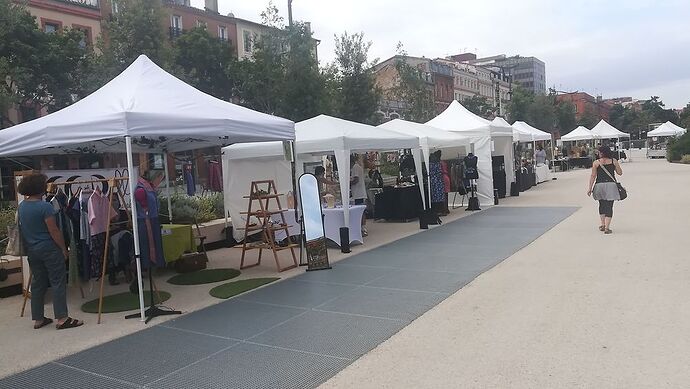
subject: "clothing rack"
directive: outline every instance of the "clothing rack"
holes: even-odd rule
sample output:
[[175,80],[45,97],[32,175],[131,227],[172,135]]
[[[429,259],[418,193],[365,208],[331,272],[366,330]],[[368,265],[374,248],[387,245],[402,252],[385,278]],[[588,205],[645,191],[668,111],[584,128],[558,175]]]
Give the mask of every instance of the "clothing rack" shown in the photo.
[[[109,187],[108,196],[108,202],[109,206],[108,215],[109,219],[106,225],[104,249],[100,281],[99,293],[98,316],[97,324],[101,323],[103,296],[104,283],[107,266],[108,254],[109,253],[108,246],[110,238],[110,228],[112,223],[110,223],[110,211],[112,210],[113,198],[114,193],[117,192],[121,205],[125,207],[127,218],[127,224],[131,223],[131,217],[119,185],[117,185],[117,181],[128,181],[130,177],[112,177],[114,178],[76,181],[60,183],[48,183],[48,193],[56,191],[59,186],[101,183],[108,183]],[[21,316],[23,316],[29,295],[28,291],[31,284],[31,272],[29,276],[21,312]],[[134,239],[139,239],[135,235]]]

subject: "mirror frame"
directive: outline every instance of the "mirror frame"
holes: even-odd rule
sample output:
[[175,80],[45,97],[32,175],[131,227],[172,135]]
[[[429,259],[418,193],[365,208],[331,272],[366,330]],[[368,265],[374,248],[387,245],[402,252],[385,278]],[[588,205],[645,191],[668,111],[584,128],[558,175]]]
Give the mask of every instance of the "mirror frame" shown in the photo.
[[[314,174],[310,173],[304,173],[299,177],[298,182],[299,197],[300,219],[301,227],[303,232],[302,237],[303,246],[306,252],[308,271],[331,269],[329,262],[326,243],[327,239],[325,233],[325,228],[323,218],[323,212],[321,200],[321,194],[318,182],[318,180]],[[311,247],[307,244],[306,229],[304,221],[304,204],[305,202],[302,195],[302,179],[306,176],[312,176],[316,184],[316,188],[318,203],[318,210],[321,217],[321,226],[322,234],[320,238],[315,239],[317,247]]]

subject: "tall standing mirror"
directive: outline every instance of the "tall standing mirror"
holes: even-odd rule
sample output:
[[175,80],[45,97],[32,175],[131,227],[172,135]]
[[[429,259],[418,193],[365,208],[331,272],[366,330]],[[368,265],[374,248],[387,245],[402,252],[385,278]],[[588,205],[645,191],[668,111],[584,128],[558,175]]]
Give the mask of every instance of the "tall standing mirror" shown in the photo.
[[321,199],[317,178],[312,174],[306,173],[300,176],[298,184],[300,196],[300,203],[302,218],[303,233],[307,259],[308,271],[315,270],[330,269],[326,244],[326,239],[322,216]]

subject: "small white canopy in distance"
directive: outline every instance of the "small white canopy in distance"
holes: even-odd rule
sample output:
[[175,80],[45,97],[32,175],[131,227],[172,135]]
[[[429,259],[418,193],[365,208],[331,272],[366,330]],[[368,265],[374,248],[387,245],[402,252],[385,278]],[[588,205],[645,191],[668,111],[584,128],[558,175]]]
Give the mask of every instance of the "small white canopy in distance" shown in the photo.
[[591,131],[593,136],[598,139],[604,139],[621,138],[630,137],[630,135],[621,131],[620,131],[602,119]]
[[667,121],[655,129],[647,133],[647,137],[679,136],[684,134],[687,130],[674,124],[669,121]]
[[523,121],[516,121],[512,126],[521,133],[531,134],[533,138],[533,141],[542,141],[551,140],[551,134],[547,132],[538,129],[530,125]]
[[568,141],[589,140],[594,139],[594,135],[588,129],[583,126],[578,126],[578,127],[560,138],[562,142],[563,141]]

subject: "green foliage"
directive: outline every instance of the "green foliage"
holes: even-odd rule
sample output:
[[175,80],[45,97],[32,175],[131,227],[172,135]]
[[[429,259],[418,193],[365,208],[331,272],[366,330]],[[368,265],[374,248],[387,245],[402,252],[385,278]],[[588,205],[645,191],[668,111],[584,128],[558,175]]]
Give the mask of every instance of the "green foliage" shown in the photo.
[[54,33],[46,33],[39,29],[35,19],[22,5],[9,1],[0,1],[0,77],[3,81],[0,87],[0,112],[4,112],[14,104],[46,109],[53,111],[60,109],[72,103],[74,98],[82,95],[82,85],[81,80],[90,58],[90,50],[81,44],[84,36],[81,31],[66,28]]
[[597,112],[589,105],[585,105],[584,111],[578,121],[578,125],[583,126],[589,129],[593,128],[597,123],[601,120]]
[[518,84],[513,84],[511,99],[507,108],[507,115],[510,119],[510,123],[517,121],[523,121],[528,123],[530,122],[529,113],[530,107],[534,100],[534,93],[524,88]]
[[690,154],[690,131],[689,131],[679,137],[669,139],[667,146],[667,159],[670,161],[677,161],[681,160],[684,155]]
[[528,112],[529,124],[543,131],[552,132],[556,125],[555,100],[554,96],[550,95],[538,95],[533,98],[532,104],[529,106]]
[[642,103],[642,111],[648,115],[651,122],[663,123],[664,122],[669,121],[675,124],[678,124],[679,118],[677,114],[671,109],[665,109],[665,104],[660,100],[658,96],[651,96],[650,99]]
[[679,125],[682,127],[687,129],[690,128],[690,103],[688,103],[684,108],[681,113],[679,119]]
[[558,103],[555,108],[555,111],[557,126],[561,133],[562,134],[566,133],[572,130],[577,127],[576,113],[576,109],[575,105],[571,102],[563,101],[565,102]]
[[[224,202],[222,193],[212,193],[214,194],[203,196],[189,196],[185,194],[174,194],[171,198],[173,220],[175,223],[190,224],[197,222],[201,223],[224,217]],[[159,214],[163,222],[168,222],[168,207],[166,197],[159,198],[160,207]]]
[[233,81],[226,70],[234,64],[233,48],[229,44],[211,36],[205,28],[197,27],[183,34],[175,40],[173,51],[173,65],[175,74],[189,84],[206,93],[227,101],[232,97],[232,91]]
[[4,204],[0,209],[0,242],[0,254],[4,254],[7,246],[7,241],[3,241],[7,238],[7,227],[15,224],[16,210],[17,210],[15,206],[10,204]]
[[403,119],[421,123],[431,120],[435,115],[435,106],[433,92],[433,87],[422,78],[421,71],[406,61],[407,54],[400,42],[397,47],[397,59],[395,65],[399,80],[398,84],[390,91],[389,100],[402,101],[406,108],[403,113]]
[[171,56],[171,49],[161,21],[166,18],[161,2],[146,0],[118,0],[118,12],[112,19],[104,21],[103,25],[104,33],[108,37],[107,41],[102,37],[99,41],[99,46],[102,52],[100,65],[102,69],[101,75],[103,83],[120,73],[136,59],[139,55],[144,54],[157,64],[165,68],[169,67]]
[[690,154],[686,154],[681,157],[680,162],[684,164],[690,164]]
[[372,65],[369,61],[368,53],[372,43],[364,40],[364,33],[350,35],[346,32],[335,38],[335,65],[338,90],[335,106],[337,107],[337,115],[344,119],[362,123],[374,123],[377,106],[381,96],[381,91],[376,85]]
[[463,100],[462,105],[470,111],[475,114],[480,116],[484,118],[488,118],[494,113],[494,109],[489,101],[486,97],[475,95],[468,99]]

